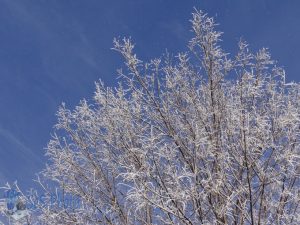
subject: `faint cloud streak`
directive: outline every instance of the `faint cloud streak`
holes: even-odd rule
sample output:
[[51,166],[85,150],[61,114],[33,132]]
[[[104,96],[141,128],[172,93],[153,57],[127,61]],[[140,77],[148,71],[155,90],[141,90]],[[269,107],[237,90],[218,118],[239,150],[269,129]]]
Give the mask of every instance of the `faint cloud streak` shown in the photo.
[[36,161],[41,161],[41,159],[35,155],[31,149],[27,147],[24,143],[9,131],[0,127],[0,136],[4,137],[6,140],[13,144],[20,150],[21,150],[21,153],[25,155],[23,156],[29,157],[27,156],[33,157],[30,159],[34,159]]

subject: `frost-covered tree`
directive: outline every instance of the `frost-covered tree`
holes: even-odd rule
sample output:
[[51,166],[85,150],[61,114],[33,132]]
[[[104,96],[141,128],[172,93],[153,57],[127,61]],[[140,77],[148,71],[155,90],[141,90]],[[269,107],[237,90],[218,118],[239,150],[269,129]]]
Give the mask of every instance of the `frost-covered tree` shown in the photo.
[[43,206],[37,219],[39,223],[48,224],[205,224],[300,224],[300,188],[300,85],[296,83],[286,83],[284,70],[276,65],[265,48],[251,54],[245,41],[238,42],[238,52],[235,57],[231,57],[220,48],[221,32],[215,30],[216,25],[213,19],[202,12],[195,10],[191,22],[194,35],[188,44],[188,51],[173,58],[168,54],[148,62],[141,61],[134,53],[134,46],[130,39],[114,40],[114,50],[119,51],[125,60],[126,70],[119,70],[120,82],[118,88],[106,88],[102,82],[97,83],[93,102],[83,101],[73,110],[68,110],[63,103],[59,110],[55,133],[47,148],[47,154],[50,161],[42,175],[49,182],[56,184],[63,191],[80,197],[81,201],[80,207],[68,208]]

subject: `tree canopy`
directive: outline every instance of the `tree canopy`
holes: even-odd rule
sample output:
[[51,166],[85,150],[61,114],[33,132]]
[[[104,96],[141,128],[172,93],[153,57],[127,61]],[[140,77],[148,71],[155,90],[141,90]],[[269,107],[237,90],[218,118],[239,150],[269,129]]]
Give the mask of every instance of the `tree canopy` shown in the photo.
[[221,32],[217,31],[215,20],[201,11],[194,10],[191,21],[194,36],[188,43],[187,51],[172,57],[169,53],[145,63],[134,54],[134,45],[130,39],[114,40],[114,49],[124,57],[125,69],[117,71],[120,77],[119,87],[107,88],[101,81],[97,82],[93,102],[84,100],[73,110],[67,109],[64,104],[60,107],[55,132],[47,147],[48,165],[42,173],[40,182],[48,193],[51,188],[44,184],[50,181],[56,184],[66,193],[79,196],[81,201],[80,207],[73,208],[41,206],[35,220],[43,224],[250,224],[300,224],[299,194],[300,158],[300,85],[296,83],[286,83],[284,70],[276,65],[267,49],[263,48],[254,54],[250,51],[246,42],[242,40],[238,43],[238,50],[235,56],[227,54],[220,46]]

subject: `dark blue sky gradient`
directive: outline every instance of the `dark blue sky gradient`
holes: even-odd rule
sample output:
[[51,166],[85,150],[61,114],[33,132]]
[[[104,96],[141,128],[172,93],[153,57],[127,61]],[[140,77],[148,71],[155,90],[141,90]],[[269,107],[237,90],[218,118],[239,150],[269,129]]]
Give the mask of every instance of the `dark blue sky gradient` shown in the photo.
[[211,16],[215,16],[220,30],[224,32],[222,44],[226,51],[236,53],[236,42],[242,37],[247,40],[253,50],[257,50],[261,47],[268,47],[279,65],[283,65],[287,72],[287,80],[300,81],[299,71],[300,49],[300,0],[200,0],[196,1],[180,0],[120,0],[116,1],[82,0],[0,0],[0,102],[1,106],[0,115],[0,186],[6,182],[17,180],[24,187],[30,187],[35,173],[41,170],[46,161],[44,148],[50,138],[52,128],[56,121],[55,113],[62,102],[66,102],[67,107],[72,108],[83,98],[91,99],[94,91],[94,81],[100,79],[104,81],[106,85],[112,86],[116,84],[116,69],[122,66],[121,56],[111,50],[113,37],[131,36],[136,45],[136,51],[143,60],[159,56],[167,50],[172,53],[186,50],[186,44],[191,36],[189,20],[194,6],[205,11]]

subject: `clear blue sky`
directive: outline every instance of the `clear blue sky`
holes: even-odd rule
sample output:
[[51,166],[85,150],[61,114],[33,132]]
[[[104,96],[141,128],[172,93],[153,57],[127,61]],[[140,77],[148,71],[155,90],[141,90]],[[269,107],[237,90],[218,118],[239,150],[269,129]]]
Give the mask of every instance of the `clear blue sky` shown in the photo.
[[223,31],[223,47],[230,52],[236,52],[236,44],[241,36],[249,42],[251,48],[256,50],[260,47],[269,47],[274,59],[286,68],[288,80],[300,81],[299,71],[300,63],[300,0],[294,0],[183,0],[113,0],[107,1],[89,0],[0,0],[0,102],[1,106],[0,115],[0,186],[6,182],[17,180],[24,187],[30,187],[35,173],[41,170],[46,161],[44,148],[47,144],[56,121],[55,113],[62,102],[66,102],[67,107],[72,108],[83,98],[91,99],[94,91],[94,81],[100,79],[111,86],[116,84],[116,69],[122,66],[121,57],[115,52],[111,50],[113,37],[131,36],[137,47],[137,51],[141,58],[149,58],[158,56],[166,50],[173,53],[186,50],[186,44],[191,36],[189,20],[194,6],[205,11],[211,16],[216,16],[216,20],[220,23],[219,29]]

